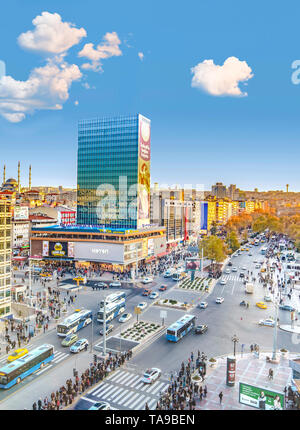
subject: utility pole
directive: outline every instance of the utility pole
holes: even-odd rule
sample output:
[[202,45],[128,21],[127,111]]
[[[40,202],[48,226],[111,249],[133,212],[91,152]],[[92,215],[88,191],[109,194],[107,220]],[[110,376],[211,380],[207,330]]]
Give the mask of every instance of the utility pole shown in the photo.
[[94,334],[93,335],[94,329],[94,317],[92,314],[92,319],[91,323],[92,333],[91,339],[90,352],[92,353],[93,348]]
[[103,354],[105,357],[106,353],[106,296],[104,299],[103,316]]
[[276,299],[274,302],[274,311],[275,315],[274,320],[274,324],[273,341],[273,347],[272,360],[276,360],[277,341],[277,328],[278,310],[278,302]]

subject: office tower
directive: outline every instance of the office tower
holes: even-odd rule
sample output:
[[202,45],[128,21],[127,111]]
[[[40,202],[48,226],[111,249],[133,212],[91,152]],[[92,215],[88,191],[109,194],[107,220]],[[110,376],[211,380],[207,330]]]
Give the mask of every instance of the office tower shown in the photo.
[[150,223],[150,142],[150,120],[139,114],[135,115],[87,120],[80,121],[78,132],[77,210],[77,225],[99,225],[112,228],[139,229]]
[[6,317],[11,315],[11,206],[9,201],[5,199],[0,199],[0,318]]
[[212,186],[212,195],[216,196],[218,198],[222,198],[226,197],[226,186],[221,183],[222,182],[217,182],[216,184]]

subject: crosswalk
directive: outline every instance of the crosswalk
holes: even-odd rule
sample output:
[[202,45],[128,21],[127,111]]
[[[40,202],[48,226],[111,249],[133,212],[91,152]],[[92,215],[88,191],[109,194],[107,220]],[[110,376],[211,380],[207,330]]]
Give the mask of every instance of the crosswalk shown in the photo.
[[224,275],[220,278],[223,280],[223,279],[227,281],[243,281],[244,279],[239,277],[238,275]]
[[159,379],[152,384],[145,384],[141,381],[142,375],[120,369],[115,372],[106,379],[106,380],[91,391],[84,397],[93,400],[104,400],[121,409],[141,410],[145,408],[145,404],[148,403],[149,409],[155,409],[160,393],[166,390],[169,384],[166,380]]

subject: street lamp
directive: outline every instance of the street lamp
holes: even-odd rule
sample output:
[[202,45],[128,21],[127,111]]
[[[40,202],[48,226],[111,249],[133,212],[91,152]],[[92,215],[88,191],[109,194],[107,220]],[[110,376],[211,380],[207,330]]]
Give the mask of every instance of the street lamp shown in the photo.
[[273,347],[272,360],[276,360],[277,341],[277,330],[278,312],[278,299],[274,300],[274,314],[275,312],[274,320],[274,324],[273,341]]
[[232,341],[234,345],[234,356],[236,356],[236,345],[239,341],[239,339],[235,333],[233,337],[232,336]]

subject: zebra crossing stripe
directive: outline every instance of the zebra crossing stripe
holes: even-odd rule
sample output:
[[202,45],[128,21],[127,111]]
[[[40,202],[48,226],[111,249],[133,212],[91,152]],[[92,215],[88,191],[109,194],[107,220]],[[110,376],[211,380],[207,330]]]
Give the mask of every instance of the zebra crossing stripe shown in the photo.
[[127,386],[133,382],[136,378],[137,375],[133,374],[130,374],[130,378],[127,378],[124,382],[123,380],[123,384],[127,385]]
[[116,387],[111,387],[113,386],[109,387],[113,389],[109,390],[105,390],[105,392],[99,393],[100,394],[96,397],[102,397],[100,398],[105,399],[111,396],[112,393],[116,391],[116,392],[117,395],[120,391],[120,387],[118,387],[117,386],[117,390],[115,390]]
[[103,387],[103,383],[102,383],[99,385],[91,391],[89,393],[90,395],[94,395],[95,391],[96,392]]
[[113,378],[112,376],[111,381],[113,381],[120,377],[121,376],[125,376],[123,375],[127,372],[121,371],[122,372],[118,375],[113,375]]
[[106,383],[102,383],[101,385],[100,383],[100,388],[98,385],[98,388],[91,393],[89,394],[92,394],[94,396],[98,396],[96,395],[106,387],[110,385]]
[[132,391],[129,391],[128,394],[127,393],[123,399],[122,397],[122,401],[123,403],[134,393]]
[[147,396],[143,395],[140,397],[135,401],[134,402],[134,403],[129,406],[131,409],[135,409],[135,407],[136,405],[141,403],[141,400],[144,402],[143,398],[144,400],[146,397]]
[[132,380],[131,382],[130,380],[131,384],[130,387],[132,387],[137,384],[140,378],[140,375],[135,375],[135,376]]
[[121,394],[117,397],[114,399],[114,403],[118,403],[121,404],[123,403],[118,402],[122,397],[128,393],[128,390],[121,389]]
[[52,364],[44,368],[36,373],[34,374],[39,375],[53,366]]
[[157,400],[158,399],[154,399],[152,400],[148,403],[149,409],[153,410],[156,406]]
[[121,402],[123,403],[119,402],[119,404],[124,406],[125,407],[126,407],[139,396],[140,396],[140,393],[135,393],[131,398],[124,403],[124,401]]
[[[160,383],[152,393],[152,395],[156,393],[160,390],[161,390],[161,389],[165,384],[164,383],[161,383],[161,385]],[[165,386],[169,385],[170,384],[166,384],[167,385]]]
[[120,387],[118,385],[115,390],[114,388],[110,393],[110,399],[114,399],[115,397],[119,395],[120,391]]
[[143,382],[139,382],[141,383],[134,388],[137,390],[138,390],[144,386],[144,383]]
[[121,372],[121,370],[118,370],[115,372],[107,378],[105,379],[110,380]]
[[138,404],[136,405],[135,409],[138,410],[143,409],[145,408],[145,404],[152,398],[149,396],[147,397],[142,401]]
[[121,380],[118,380],[118,383],[123,384],[130,379],[132,379],[133,374],[131,373],[128,374],[124,377],[126,378],[121,378]]
[[102,387],[103,388],[98,391],[96,396],[98,397],[101,396],[109,390],[110,390],[112,386],[108,384],[106,384]]
[[69,356],[69,354],[67,354],[63,353],[63,355],[58,357],[55,357],[53,361],[55,363],[57,363],[61,361]]
[[150,387],[148,387],[149,389],[148,388],[147,393],[151,393],[151,391],[153,391],[158,385],[160,381],[159,380],[157,381]]
[[134,386],[137,386],[135,385],[140,384],[140,377],[141,379],[140,374],[138,378],[131,386],[132,387],[135,387],[135,388],[136,389],[138,388],[136,387]]

